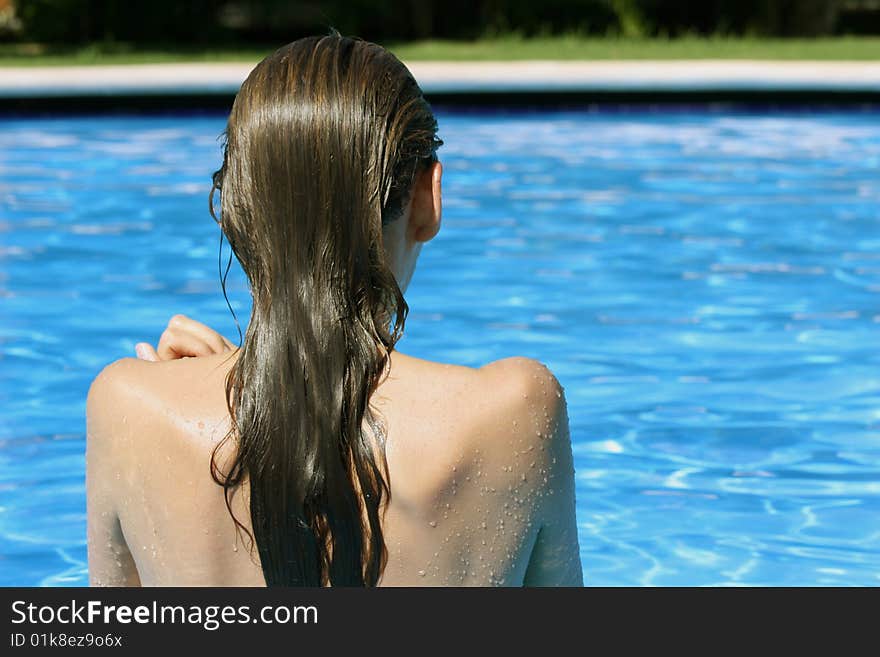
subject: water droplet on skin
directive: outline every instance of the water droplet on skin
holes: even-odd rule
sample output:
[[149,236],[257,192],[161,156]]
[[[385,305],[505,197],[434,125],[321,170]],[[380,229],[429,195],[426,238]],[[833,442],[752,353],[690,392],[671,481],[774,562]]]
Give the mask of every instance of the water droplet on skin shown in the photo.
[[419,570],[418,573],[420,577],[425,577],[426,575],[426,571],[424,570]]
[[429,523],[428,523],[430,527],[435,527],[437,526],[437,522],[432,520],[433,521],[429,521]]

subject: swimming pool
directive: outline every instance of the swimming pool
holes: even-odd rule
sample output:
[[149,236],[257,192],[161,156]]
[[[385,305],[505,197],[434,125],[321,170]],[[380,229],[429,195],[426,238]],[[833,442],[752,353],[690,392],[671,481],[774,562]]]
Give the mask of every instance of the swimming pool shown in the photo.
[[[585,581],[592,585],[880,584],[880,115],[870,112],[569,112],[472,114],[440,112],[445,170],[444,228],[425,251],[408,296],[412,312],[401,350],[428,358],[476,366],[511,354],[540,358],[554,370],[567,390],[577,474],[578,516]],[[171,314],[185,312],[237,337],[217,281],[218,229],[207,213],[208,179],[219,163],[222,116],[0,119],[0,585],[85,585],[84,402],[90,381],[107,361],[132,354],[135,341],[156,339]],[[229,293],[240,317],[248,315],[243,275],[233,269]]]

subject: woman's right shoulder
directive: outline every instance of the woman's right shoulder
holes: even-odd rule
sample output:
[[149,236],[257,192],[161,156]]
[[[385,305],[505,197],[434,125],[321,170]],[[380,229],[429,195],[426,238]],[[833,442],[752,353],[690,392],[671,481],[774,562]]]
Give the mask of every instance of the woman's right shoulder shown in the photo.
[[[440,364],[401,356],[395,363],[392,358],[392,373],[388,398],[392,400],[392,427],[402,439],[390,441],[395,447],[394,461],[399,465],[392,478],[398,485],[398,491],[417,491],[411,499],[421,501],[429,508],[450,491],[461,503],[465,498],[484,511],[493,500],[499,504],[509,503],[511,496],[532,507],[526,514],[531,518],[544,517],[543,504],[552,497],[549,491],[560,488],[560,481],[570,473],[571,451],[565,396],[559,381],[545,365],[529,358],[508,358],[477,368]],[[502,495],[485,497],[487,491],[498,491]]]
[[549,404],[554,405],[553,399],[562,399],[562,388],[555,376],[546,365],[534,359],[522,357],[512,357],[492,362],[477,370],[482,378],[481,385],[490,386],[506,392],[515,400],[521,398],[526,400],[525,406],[529,406],[529,401],[545,401]]
[[461,367],[414,360],[407,357],[411,375],[407,379],[414,383],[413,388],[421,388],[422,398],[428,393],[435,402],[431,405],[437,413],[457,426],[455,444],[448,447],[462,454],[480,452],[490,457],[494,454],[506,463],[510,451],[527,451],[546,446],[548,440],[568,443],[568,433],[566,405],[563,388],[552,372],[539,361],[522,357],[505,358],[478,368]]
[[482,420],[496,429],[487,433],[509,444],[516,443],[525,448],[546,444],[546,440],[561,437],[568,441],[566,403],[563,388],[556,377],[547,366],[537,360],[521,357],[515,357],[492,362],[478,370],[475,394],[487,400],[487,404],[480,410],[486,417]]
[[481,424],[492,423],[521,426],[522,421],[536,416],[554,416],[565,407],[564,390],[554,375],[542,362],[524,357],[514,357],[498,360],[477,368],[428,361],[397,353],[392,358],[392,380],[404,384],[395,388],[408,397],[418,397],[420,402],[427,397],[435,399],[433,406],[446,414],[451,411],[461,419],[470,418]]

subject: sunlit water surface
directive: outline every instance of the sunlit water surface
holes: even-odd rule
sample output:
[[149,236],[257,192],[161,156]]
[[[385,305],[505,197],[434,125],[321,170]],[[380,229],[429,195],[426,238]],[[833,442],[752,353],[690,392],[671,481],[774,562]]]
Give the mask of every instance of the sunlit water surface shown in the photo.
[[[506,356],[525,355],[547,362],[566,388],[577,474],[578,520],[585,579],[593,585],[880,584],[880,141],[877,113],[512,113],[499,115],[440,113],[444,166],[444,225],[440,236],[426,248],[408,298],[412,310],[402,350],[421,357],[475,366]],[[133,353],[134,342],[157,337],[171,313],[184,312],[237,336],[217,282],[218,229],[206,212],[210,174],[219,164],[222,116],[0,120],[0,585],[85,585],[84,404],[89,383],[105,363]],[[247,317],[247,294],[240,271],[231,274],[232,305]]]

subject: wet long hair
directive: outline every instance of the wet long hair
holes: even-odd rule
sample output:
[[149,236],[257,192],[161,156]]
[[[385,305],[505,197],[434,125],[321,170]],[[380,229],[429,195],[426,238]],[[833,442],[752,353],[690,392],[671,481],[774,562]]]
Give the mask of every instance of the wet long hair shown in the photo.
[[[391,495],[380,420],[369,403],[389,363],[389,357],[401,335],[408,309],[384,252],[382,227],[399,218],[408,201],[416,175],[436,160],[437,122],[415,79],[398,59],[378,45],[333,33],[328,36],[303,38],[283,47],[259,63],[240,88],[228,120],[223,166],[215,174],[210,207],[247,277],[253,298],[252,312],[238,358],[226,380],[226,399],[232,423],[228,439],[235,447],[231,461],[220,463],[217,447],[211,461],[212,476],[223,488],[231,515],[231,498],[240,487],[248,491],[253,536],[267,585],[316,586],[372,586],[378,583],[388,557],[380,519]],[[214,195],[219,190],[219,218],[214,212]]]

